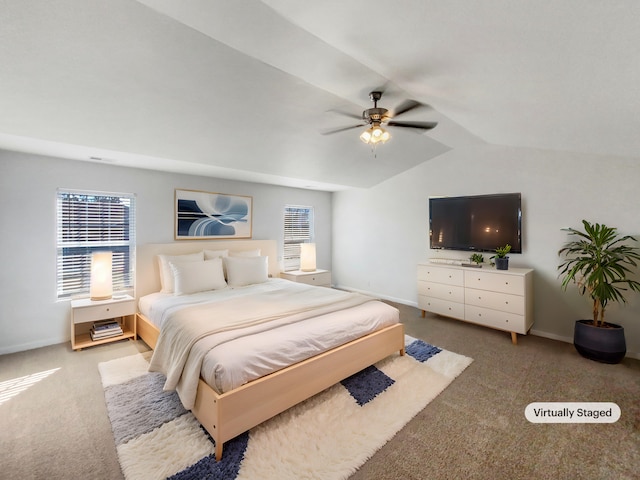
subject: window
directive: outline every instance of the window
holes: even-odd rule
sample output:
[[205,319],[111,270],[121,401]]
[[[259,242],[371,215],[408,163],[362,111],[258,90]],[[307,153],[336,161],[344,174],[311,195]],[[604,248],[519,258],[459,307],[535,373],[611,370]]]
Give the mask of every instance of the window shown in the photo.
[[113,291],[132,289],[135,252],[135,194],[57,190],[57,298],[61,299],[89,292],[91,258],[93,251],[113,251]]
[[283,258],[285,271],[296,270],[300,268],[300,244],[304,243],[313,242],[313,207],[301,206],[285,206],[284,219],[284,251]]

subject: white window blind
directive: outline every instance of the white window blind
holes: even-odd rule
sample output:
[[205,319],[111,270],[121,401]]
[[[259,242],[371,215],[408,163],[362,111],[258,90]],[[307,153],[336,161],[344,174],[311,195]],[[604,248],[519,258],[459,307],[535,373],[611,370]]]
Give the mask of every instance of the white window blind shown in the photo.
[[135,254],[135,194],[57,190],[57,297],[61,299],[89,292],[91,257],[94,251],[113,251],[113,291],[133,289],[133,278]]
[[304,243],[313,242],[313,207],[305,206],[285,206],[284,219],[284,250],[283,255],[284,271],[296,270],[300,268],[300,244]]

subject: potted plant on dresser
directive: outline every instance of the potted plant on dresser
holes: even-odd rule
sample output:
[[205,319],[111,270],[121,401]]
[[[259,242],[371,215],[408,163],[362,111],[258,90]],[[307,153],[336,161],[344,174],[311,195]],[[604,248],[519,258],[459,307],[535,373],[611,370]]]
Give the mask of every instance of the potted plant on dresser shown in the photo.
[[564,229],[572,238],[557,252],[564,259],[558,268],[562,277],[562,287],[564,291],[570,283],[576,284],[581,295],[587,295],[592,304],[593,318],[588,320],[576,320],[574,332],[574,347],[584,357],[605,363],[619,363],[626,355],[626,345],[623,326],[605,321],[605,311],[609,303],[616,302],[626,303],[625,291],[640,291],[640,283],[627,277],[637,265],[636,261],[640,259],[638,247],[629,244],[637,240],[630,235],[620,236],[615,228],[597,223],[593,224],[583,219],[584,231],[571,228]]
[[497,270],[508,270],[508,263],[509,259],[508,254],[511,250],[511,244],[506,244],[505,246],[496,248],[496,255],[492,256],[491,259],[495,259],[495,265]]

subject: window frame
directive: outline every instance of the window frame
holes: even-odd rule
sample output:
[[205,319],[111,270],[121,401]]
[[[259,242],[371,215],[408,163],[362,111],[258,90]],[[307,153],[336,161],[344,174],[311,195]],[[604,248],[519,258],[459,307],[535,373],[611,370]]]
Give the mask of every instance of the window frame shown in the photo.
[[[289,271],[299,270],[300,266],[300,243],[314,243],[314,223],[315,215],[313,206],[301,205],[284,205],[283,225],[284,229],[283,240],[283,252],[282,259],[284,272]],[[306,212],[299,216],[299,221],[294,229],[293,225],[296,221],[293,210],[298,210]],[[294,212],[299,214],[300,212]]]
[[91,256],[94,251],[113,251],[113,292],[133,292],[135,281],[136,212],[136,195],[132,193],[110,192],[58,188],[56,192],[56,294],[57,300],[63,300],[89,296]]

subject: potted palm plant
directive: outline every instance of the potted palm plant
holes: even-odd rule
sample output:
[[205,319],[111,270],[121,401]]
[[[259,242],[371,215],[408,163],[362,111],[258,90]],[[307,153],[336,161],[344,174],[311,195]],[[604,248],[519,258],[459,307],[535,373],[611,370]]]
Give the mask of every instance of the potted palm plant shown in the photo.
[[576,284],[581,295],[587,295],[592,304],[592,319],[575,321],[574,344],[577,351],[584,357],[605,363],[619,363],[626,355],[626,343],[622,326],[605,321],[605,311],[610,302],[619,302],[626,303],[625,291],[640,291],[640,283],[627,277],[637,265],[636,261],[640,259],[640,254],[637,247],[629,244],[637,240],[630,235],[620,236],[615,228],[582,220],[584,231],[571,228],[564,229],[572,238],[557,252],[564,259],[558,268],[562,277],[562,287],[564,291],[570,283]]

